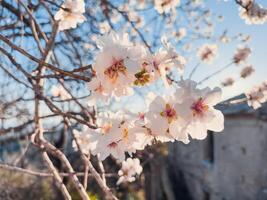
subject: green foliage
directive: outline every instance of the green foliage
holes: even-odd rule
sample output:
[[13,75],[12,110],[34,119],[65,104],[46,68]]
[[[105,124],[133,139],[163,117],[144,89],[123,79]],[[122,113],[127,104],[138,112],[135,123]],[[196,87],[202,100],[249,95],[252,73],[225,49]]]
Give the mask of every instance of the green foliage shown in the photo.
[[53,191],[51,186],[51,182],[47,181],[42,181],[40,190],[42,191],[39,193],[43,194],[40,196],[40,200],[53,200],[54,198]]

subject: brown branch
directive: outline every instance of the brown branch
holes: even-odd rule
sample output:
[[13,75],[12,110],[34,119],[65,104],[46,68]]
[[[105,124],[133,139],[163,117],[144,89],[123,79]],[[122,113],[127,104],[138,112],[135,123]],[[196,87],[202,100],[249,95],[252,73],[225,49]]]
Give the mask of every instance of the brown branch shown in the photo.
[[65,185],[66,184],[63,184],[62,178],[60,176],[57,170],[54,166],[47,153],[46,152],[42,152],[42,156],[44,160],[45,160],[48,167],[52,173],[54,178],[56,181],[56,183],[61,191],[62,191],[62,193],[65,198],[65,199],[70,200],[72,199]]
[[[90,161],[88,156],[87,156],[83,153],[79,143],[75,134],[72,134],[74,138],[74,140],[78,148],[80,154],[84,162],[86,162],[86,165],[91,173],[102,190],[104,192],[105,196],[106,199],[117,200],[117,197],[111,193],[110,188],[108,188],[105,182],[101,177],[94,167]],[[70,122],[67,118],[65,120],[69,127],[72,131],[73,132]]]
[[[3,169],[15,172],[26,174],[34,176],[43,177],[52,177],[54,176],[53,173],[43,172],[35,171],[28,169],[21,168],[16,166],[12,166],[7,164],[0,164],[0,169]],[[60,173],[58,174],[62,177],[69,177],[73,175],[69,173],[68,173]],[[116,174],[105,174],[105,177],[111,178],[119,176]],[[75,172],[76,175],[80,177],[86,176],[85,175],[85,173],[83,172]],[[92,174],[87,174],[90,176],[92,176]]]
[[30,54],[23,49],[19,47],[14,44],[8,39],[2,35],[0,33],[0,40],[1,40],[11,47],[13,49],[19,52],[23,55],[27,57],[31,60],[39,64],[40,65],[44,66],[48,68],[53,71],[57,72],[66,76],[67,76],[81,80],[89,82],[91,79],[87,77],[78,75],[71,72],[60,69],[35,57]]
[[[23,22],[26,26],[31,27],[31,23],[29,19],[23,15],[21,11],[18,9],[17,9],[10,4],[3,0],[0,2],[2,6],[8,10],[13,14],[20,20],[23,21]],[[38,34],[42,36],[43,37],[45,36],[40,32],[42,32],[38,26],[37,30]]]
[[80,182],[74,170],[66,157],[60,150],[55,147],[50,143],[47,141],[43,139],[41,139],[41,143],[44,149],[45,150],[53,155],[62,161],[63,164],[68,172],[69,173],[71,174],[70,178],[72,181],[72,182],[78,191],[81,196],[83,200],[88,200],[90,199],[87,194],[83,186]]
[[110,2],[108,2],[105,0],[103,0],[104,2],[114,9],[124,17],[126,21],[130,23],[131,27],[136,31],[139,36],[141,40],[150,52],[151,54],[152,52],[152,50],[150,46],[145,39],[144,35],[141,32],[135,25],[133,21],[131,21],[127,13],[123,11],[120,10]]

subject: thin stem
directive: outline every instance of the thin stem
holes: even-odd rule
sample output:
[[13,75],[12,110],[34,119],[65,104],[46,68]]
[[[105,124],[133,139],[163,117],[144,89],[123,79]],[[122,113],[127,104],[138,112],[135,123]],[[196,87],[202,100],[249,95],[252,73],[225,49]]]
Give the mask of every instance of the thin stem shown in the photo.
[[204,82],[208,80],[214,76],[224,71],[228,68],[234,63],[232,62],[230,63],[225,66],[224,66],[218,70],[211,74],[206,77],[200,81],[199,80],[198,84],[202,84]]
[[191,72],[189,76],[189,79],[191,79],[191,78],[196,71],[200,65],[200,63],[196,64],[196,65]]

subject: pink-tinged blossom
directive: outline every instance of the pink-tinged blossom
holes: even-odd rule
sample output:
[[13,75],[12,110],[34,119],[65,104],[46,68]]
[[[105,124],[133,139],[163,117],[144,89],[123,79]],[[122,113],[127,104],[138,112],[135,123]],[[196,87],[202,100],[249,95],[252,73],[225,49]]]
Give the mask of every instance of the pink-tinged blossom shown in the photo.
[[241,63],[245,62],[250,55],[252,51],[251,50],[249,47],[242,47],[238,48],[233,58],[234,63],[238,64],[242,64]]
[[153,137],[157,140],[163,142],[174,141],[175,139],[185,142],[183,143],[188,143],[188,139],[185,134],[186,134],[186,130],[184,126],[185,125],[185,121],[178,115],[176,107],[177,101],[173,98],[156,97],[149,107],[149,111],[145,114],[145,117],[147,121],[145,126],[149,129],[148,130]]
[[125,159],[125,152],[127,148],[127,147],[122,145],[121,140],[123,136],[123,132],[119,131],[118,129],[120,121],[109,120],[111,121],[104,123],[100,129],[92,138],[92,142],[94,142],[97,144],[91,150],[92,155],[99,155],[100,160],[104,160],[110,155],[111,155],[115,158],[121,161]]
[[247,93],[246,92],[247,101],[248,105],[252,107],[254,109],[259,109],[257,108],[261,107],[262,103],[266,102],[267,100],[267,86],[266,88],[264,84],[261,86],[255,87],[250,91]]
[[111,33],[110,34],[100,37],[98,41],[98,45],[100,48],[100,52],[96,56],[95,62],[93,65],[93,70],[95,71],[95,75],[91,83],[89,83],[89,86],[92,91],[99,93],[105,96],[113,94],[118,97],[125,95],[129,95],[133,93],[132,86],[135,79],[135,75],[140,69],[141,64],[140,59],[143,51],[141,46],[134,46],[129,42],[127,33],[121,36]]
[[206,138],[208,130],[219,132],[224,129],[224,118],[222,112],[214,108],[215,105],[220,102],[221,98],[221,93],[222,93],[220,88],[214,88],[212,91],[210,88],[198,89],[195,87],[197,86],[195,82],[190,80],[185,81],[181,81],[180,84],[181,90],[183,90],[184,96],[181,103],[179,103],[176,107],[178,115],[184,119],[187,125],[187,131],[190,136],[194,139],[198,139],[202,140],[202,139]]
[[84,0],[67,0],[60,6],[63,7],[59,9],[54,18],[59,21],[59,31],[66,30],[72,28],[76,28],[77,24],[79,23],[83,23],[86,19],[83,14],[85,11],[85,5]]
[[212,63],[216,56],[217,56],[218,52],[218,48],[216,44],[205,44],[199,48],[197,54],[198,57],[204,62],[208,63]]
[[124,160],[125,156],[125,153],[131,154],[137,152],[135,151],[143,149],[143,142],[137,136],[138,133],[143,133],[143,130],[140,128],[135,126],[134,119],[136,118],[133,116],[129,116],[120,111],[116,113],[109,113],[105,116],[98,116],[99,120],[98,123],[100,128],[95,131],[96,133],[91,139],[92,142],[96,142],[94,146],[91,150],[93,155],[99,155],[100,160],[103,160],[110,155],[119,160],[120,161]]
[[175,34],[176,37],[179,42],[181,40],[186,36],[187,32],[186,28],[179,28],[179,29]]
[[249,65],[245,67],[244,67],[240,73],[240,77],[245,78],[249,77],[255,70],[254,69],[252,66],[253,65]]

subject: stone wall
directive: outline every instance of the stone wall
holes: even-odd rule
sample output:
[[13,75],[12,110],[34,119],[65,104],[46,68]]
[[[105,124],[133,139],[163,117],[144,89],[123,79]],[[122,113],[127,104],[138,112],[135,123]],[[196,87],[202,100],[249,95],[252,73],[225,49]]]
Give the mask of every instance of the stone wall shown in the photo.
[[180,178],[182,173],[192,199],[197,200],[267,200],[267,122],[258,119],[252,115],[226,116],[225,125],[225,130],[221,133],[212,133],[203,141],[192,141],[189,145],[184,145],[180,143],[169,144],[169,161],[175,177]]

